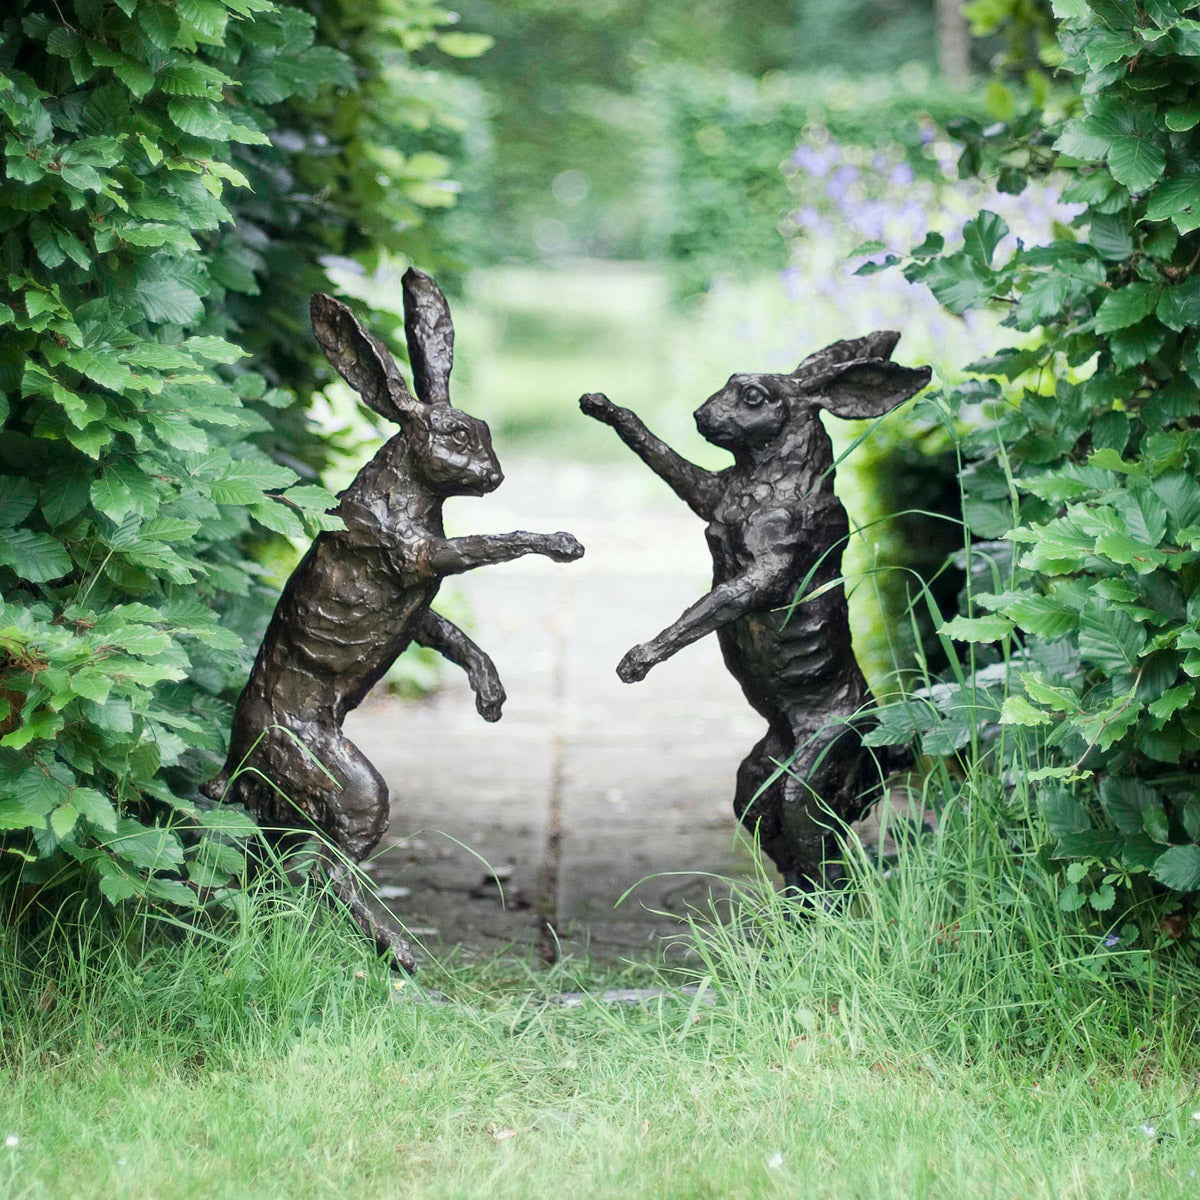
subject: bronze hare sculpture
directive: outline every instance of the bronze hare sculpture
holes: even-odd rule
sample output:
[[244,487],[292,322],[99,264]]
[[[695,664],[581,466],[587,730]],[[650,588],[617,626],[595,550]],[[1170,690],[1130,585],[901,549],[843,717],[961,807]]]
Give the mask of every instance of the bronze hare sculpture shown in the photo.
[[342,494],[336,511],[346,528],[320,533],[284,588],[236,710],[226,767],[205,789],[209,796],[244,803],[276,843],[307,839],[316,829],[333,845],[323,845],[326,873],[360,925],[398,964],[412,970],[414,957],[404,940],[371,916],[356,889],[348,861],[359,862],[378,844],[389,822],[389,794],[383,777],[341,731],[343,722],[411,641],[436,650],[466,671],[483,719],[497,721],[506,696],[492,661],[466,634],[430,609],[443,577],[535,553],[563,562],[580,558],[584,548],[569,534],[512,533],[446,538],[442,520],[443,502],[452,495],[486,495],[503,480],[486,424],[449,404],[454,335],[448,303],[431,277],[412,269],[403,278],[405,325],[416,396],[411,395],[392,357],[380,341],[365,331],[345,304],[320,293],[311,300],[312,327],[329,361],[373,411],[401,426]]
[[[719,472],[707,471],[682,458],[649,432],[637,416],[597,393],[582,396],[582,411],[607,425],[705,521],[714,567],[714,588],[653,639],[628,651],[616,670],[624,682],[638,682],[656,665],[705,635],[716,631],[726,663],[752,706],[768,721],[768,732],[740,765],[734,811],[757,835],[791,888],[808,892],[827,878],[825,864],[836,850],[835,826],[861,817],[880,792],[881,772],[860,740],[869,724],[853,720],[869,701],[869,690],[852,650],[846,598],[839,580],[842,550],[849,533],[847,513],[833,491],[833,448],[817,414],[823,409],[845,419],[878,418],[927,385],[931,370],[907,368],[888,361],[900,335],[882,330],[859,339],[838,342],[808,357],[790,374],[736,374],[695,412],[697,428],[708,441],[733,453],[734,465]],[[804,583],[810,598],[789,608]]]

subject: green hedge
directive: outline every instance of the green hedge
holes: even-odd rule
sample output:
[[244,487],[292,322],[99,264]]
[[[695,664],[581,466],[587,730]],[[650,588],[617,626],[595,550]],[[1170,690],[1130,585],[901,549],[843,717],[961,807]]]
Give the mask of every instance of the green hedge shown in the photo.
[[[485,170],[487,185],[472,189],[465,206],[480,217],[488,235],[476,244],[476,262],[494,256],[528,261],[562,254],[646,260],[658,256],[660,247],[651,237],[661,217],[651,167],[666,146],[657,138],[662,116],[655,82],[678,70],[697,75],[713,72],[719,88],[731,72],[749,79],[780,72],[808,85],[832,72],[890,75],[906,63],[928,61],[935,34],[932,0],[757,0],[750,6],[742,0],[603,0],[462,0],[457,6],[469,28],[487,31],[497,39],[495,49],[468,71],[485,89],[496,150]],[[790,151],[784,144],[771,166]]]
[[932,82],[920,67],[877,78],[858,79],[841,76],[772,74],[758,81],[741,76],[683,69],[661,73],[648,83],[648,99],[662,119],[662,150],[656,155],[659,222],[656,231],[664,256],[672,265],[678,291],[685,294],[703,289],[717,276],[744,277],[767,270],[782,270],[788,263],[788,248],[780,228],[795,203],[782,171],[799,145],[822,139],[867,150],[900,148],[918,174],[934,170],[922,148],[922,128],[960,115],[983,115],[982,99]]
[[[0,319],[5,327],[0,378],[0,883],[88,885],[113,901],[139,894],[190,905],[238,871],[246,823],[230,812],[198,812],[190,798],[223,743],[229,710],[220,698],[245,670],[245,646],[231,627],[238,610],[254,619],[267,601],[244,549],[249,536],[306,535],[328,524],[329,495],[263,450],[286,450],[293,466],[320,459],[319,444],[303,430],[303,406],[318,380],[301,311],[310,289],[326,282],[320,257],[428,246],[411,234],[426,207],[446,202],[445,163],[416,149],[435,117],[401,51],[449,37],[448,51],[477,50],[438,30],[445,15],[426,3],[314,4],[312,13],[260,0],[18,2],[2,22],[0,117],[5,152],[0,204]],[[383,64],[367,49],[387,27]],[[314,39],[315,12],[336,46]]]
[[1031,176],[1059,173],[1080,214],[1049,243],[997,254],[1005,223],[983,210],[968,224],[961,248],[930,240],[904,267],[954,313],[1002,303],[1014,342],[973,366],[978,378],[942,398],[952,415],[982,404],[991,421],[968,438],[967,517],[977,536],[996,540],[973,614],[953,620],[944,632],[972,647],[974,674],[934,692],[926,704],[885,709],[885,738],[917,726],[936,753],[978,744],[982,729],[998,752],[997,770],[1032,772],[1058,856],[1071,860],[1062,887],[1062,905],[1110,912],[1123,888],[1136,897],[1157,885],[1171,896],[1165,907],[1194,906],[1200,876],[1200,586],[1200,7],[1184,0],[1055,0],[1059,41],[1047,54],[1080,88],[1041,108],[1013,99],[1013,120],[987,127],[960,122],[964,173],[982,172],[1019,191]]
[[[291,18],[299,30],[316,18],[316,42],[325,54],[340,54],[341,69],[317,90],[308,85],[278,99],[282,86],[254,70],[255,100],[270,107],[271,144],[232,147],[232,158],[250,183],[228,197],[234,224],[223,233],[221,267],[211,304],[270,385],[291,389],[297,402],[272,416],[272,429],[258,443],[302,471],[324,464],[331,445],[309,428],[305,413],[309,396],[329,379],[328,367],[308,329],[308,299],[315,290],[330,290],[324,262],[345,259],[371,273],[390,255],[418,261],[444,279],[454,279],[463,269],[454,238],[446,235],[446,220],[458,199],[461,183],[450,177],[451,167],[467,167],[484,132],[481,102],[469,81],[412,61],[414,51],[424,50],[446,63],[484,51],[489,41],[445,23],[451,18],[430,0],[300,0]],[[397,295],[395,308],[375,315],[378,331],[387,336],[402,322]],[[284,46],[266,61],[281,60],[287,72],[301,70],[294,46]]]

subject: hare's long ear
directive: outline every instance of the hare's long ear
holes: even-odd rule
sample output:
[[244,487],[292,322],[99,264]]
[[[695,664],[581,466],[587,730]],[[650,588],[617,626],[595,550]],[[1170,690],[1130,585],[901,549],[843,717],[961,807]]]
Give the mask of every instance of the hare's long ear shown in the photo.
[[372,410],[389,420],[403,423],[412,413],[416,406],[389,352],[379,339],[368,333],[345,304],[325,294],[319,293],[313,296],[310,303],[311,318],[315,334],[326,356],[338,372]]
[[840,363],[863,359],[889,359],[900,337],[897,331],[880,330],[859,338],[838,341],[808,356],[798,365],[793,374],[798,377],[803,377],[824,371]]
[[427,405],[449,403],[449,380],[453,363],[454,332],[448,303],[435,281],[428,274],[409,267],[402,279],[404,300],[406,336],[415,389],[419,399]]
[[812,401],[839,417],[847,419],[860,419],[880,416],[898,406],[928,384],[932,375],[929,367],[909,368],[881,359],[862,359],[836,365],[801,380],[801,392],[811,396]]

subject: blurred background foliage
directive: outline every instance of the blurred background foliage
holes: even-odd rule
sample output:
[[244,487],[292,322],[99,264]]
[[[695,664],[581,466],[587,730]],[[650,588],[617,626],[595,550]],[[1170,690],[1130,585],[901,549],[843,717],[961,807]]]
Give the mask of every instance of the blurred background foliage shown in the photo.
[[[780,208],[769,200],[777,169],[800,129],[827,111],[846,113],[840,124],[879,125],[869,136],[890,138],[904,118],[940,94],[929,86],[937,41],[933,0],[838,3],[834,0],[763,0],[750,12],[733,0],[666,0],[649,6],[629,0],[469,0],[460,7],[466,25],[493,35],[496,45],[478,61],[458,66],[484,90],[493,154],[486,187],[464,197],[463,215],[476,214],[489,239],[476,253],[535,260],[565,254],[641,259],[686,257],[698,217],[677,207],[703,179],[695,204],[709,203],[722,235],[731,228],[743,245],[725,248],[735,261],[772,266],[779,250],[769,242]],[[734,204],[722,205],[729,186]]]

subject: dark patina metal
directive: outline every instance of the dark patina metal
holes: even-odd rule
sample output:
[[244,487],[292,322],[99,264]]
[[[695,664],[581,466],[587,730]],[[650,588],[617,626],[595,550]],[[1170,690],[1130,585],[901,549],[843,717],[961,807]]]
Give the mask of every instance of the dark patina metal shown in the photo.
[[734,811],[753,830],[789,885],[806,891],[828,878],[825,865],[835,854],[838,826],[861,816],[880,793],[882,770],[860,739],[870,723],[859,716],[871,697],[852,649],[846,597],[839,579],[842,551],[849,534],[848,517],[833,488],[834,462],[831,442],[818,417],[822,409],[846,419],[878,418],[928,384],[930,368],[909,369],[888,361],[900,335],[882,330],[860,339],[838,342],[808,357],[792,374],[736,374],[695,412],[697,427],[706,440],[733,453],[734,465],[720,472],[707,471],[682,458],[652,434],[635,414],[594,393],[580,400],[583,412],[606,424],[705,521],[714,565],[714,588],[653,639],[628,651],[616,670],[624,682],[638,682],[656,665],[705,635],[716,631],[726,663],[753,707],[768,721],[768,732],[740,765]]
[[243,803],[276,842],[305,840],[318,831],[325,871],[360,925],[394,961],[411,970],[413,955],[401,936],[372,917],[355,887],[352,868],[378,844],[389,822],[389,794],[382,776],[342,732],[343,721],[411,642],[434,649],[466,671],[484,720],[498,721],[505,694],[493,662],[466,634],[430,609],[443,577],[535,553],[564,563],[581,557],[584,548],[569,533],[514,533],[446,538],[442,520],[443,502],[452,495],[486,495],[504,479],[485,423],[451,406],[448,398],[454,336],[448,304],[432,278],[410,269],[403,279],[406,332],[416,395],[412,396],[385,345],[364,330],[345,304],[320,293],[311,300],[312,327],[328,359],[369,408],[401,426],[342,494],[336,511],[346,528],[321,533],[287,581],[237,707],[225,769],[205,789],[210,796]]

